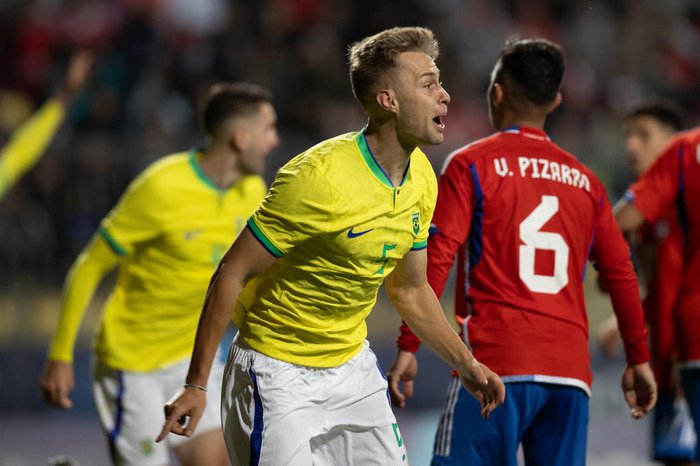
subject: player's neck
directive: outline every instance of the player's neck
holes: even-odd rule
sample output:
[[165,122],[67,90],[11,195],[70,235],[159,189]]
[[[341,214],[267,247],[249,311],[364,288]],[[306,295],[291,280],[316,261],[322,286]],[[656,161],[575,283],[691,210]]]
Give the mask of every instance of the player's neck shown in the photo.
[[212,144],[204,151],[204,155],[199,161],[200,168],[209,179],[221,189],[226,189],[232,186],[241,178],[242,174],[240,167],[238,154],[232,152],[228,146]]
[[544,127],[547,115],[538,113],[540,112],[524,113],[518,113],[505,110],[498,128],[500,130],[515,126],[524,126],[544,131]]
[[394,185],[398,186],[403,179],[408,165],[411,153],[415,150],[416,146],[408,147],[402,145],[398,138],[395,130],[384,125],[378,125],[374,128],[371,123],[365,133],[369,148],[373,156],[376,161],[389,177]]

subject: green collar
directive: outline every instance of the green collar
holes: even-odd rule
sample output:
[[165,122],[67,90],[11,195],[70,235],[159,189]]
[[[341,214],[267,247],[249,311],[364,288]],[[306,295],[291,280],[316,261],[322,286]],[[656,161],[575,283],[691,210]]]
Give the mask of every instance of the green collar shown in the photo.
[[[357,133],[355,140],[362,156],[365,162],[375,177],[384,185],[391,188],[396,188],[387,174],[377,162],[372,153],[368,145],[365,134],[365,128]],[[410,159],[402,180],[400,186],[404,185],[407,179],[410,168]]]
[[196,155],[198,151],[193,148],[189,151],[188,160],[197,177],[204,184],[209,187],[213,189],[220,194],[226,191],[226,190],[219,188],[203,171],[197,160]]

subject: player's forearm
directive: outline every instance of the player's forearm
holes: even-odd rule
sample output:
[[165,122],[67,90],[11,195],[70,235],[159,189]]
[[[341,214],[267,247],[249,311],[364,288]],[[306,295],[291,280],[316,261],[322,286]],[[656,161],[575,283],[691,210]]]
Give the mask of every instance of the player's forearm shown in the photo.
[[16,130],[12,137],[5,147],[0,152],[0,156],[3,160],[7,176],[12,183],[20,177],[37,162],[52,139],[64,118],[65,110],[62,104],[52,99],[45,103],[41,108]]
[[93,296],[97,287],[107,272],[117,264],[118,258],[100,236],[96,235],[91,242],[81,254],[71,268],[64,284],[63,299],[57,327],[49,351],[49,359],[57,361],[72,362],[74,345],[82,319]]
[[206,386],[211,366],[219,344],[231,319],[231,312],[245,283],[244,278],[234,271],[232,266],[222,261],[212,278],[203,307],[197,330],[191,362],[186,381],[188,383]]
[[427,283],[421,286],[396,289],[387,288],[390,299],[401,316],[415,334],[424,342],[442,359],[449,365],[460,373],[465,373],[465,369],[471,364],[473,357],[465,345],[449,324],[433,291]]
[[645,220],[643,215],[635,205],[624,198],[615,204],[614,211],[615,219],[620,229],[624,235],[629,235],[635,230],[642,226]]
[[614,310],[624,347],[628,364],[635,365],[649,361],[649,353],[647,343],[647,335],[636,277],[632,268],[631,263],[627,264],[623,263],[611,270],[601,270],[601,279],[609,291]]

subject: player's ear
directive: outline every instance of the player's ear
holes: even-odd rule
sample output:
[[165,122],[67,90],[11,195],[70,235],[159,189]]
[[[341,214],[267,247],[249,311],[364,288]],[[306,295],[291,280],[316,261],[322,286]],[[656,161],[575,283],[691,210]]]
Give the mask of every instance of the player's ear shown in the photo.
[[495,105],[500,106],[505,98],[505,94],[506,92],[504,88],[501,84],[497,83],[493,83],[491,91],[491,100]]
[[553,101],[548,107],[547,113],[549,113],[556,109],[561,103],[562,101],[562,96],[561,92],[557,92],[555,99]]
[[387,88],[379,90],[376,95],[376,100],[378,105],[380,109],[394,113],[398,112],[398,103],[395,94],[392,90]]
[[229,140],[233,150],[239,152],[243,152],[248,148],[251,142],[251,135],[247,125],[243,124],[243,122],[239,120],[235,120],[230,123],[229,132]]

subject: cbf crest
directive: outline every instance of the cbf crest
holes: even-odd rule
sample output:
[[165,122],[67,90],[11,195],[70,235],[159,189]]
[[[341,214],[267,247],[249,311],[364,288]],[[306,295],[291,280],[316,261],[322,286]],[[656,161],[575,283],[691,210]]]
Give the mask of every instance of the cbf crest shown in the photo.
[[416,212],[412,214],[412,225],[414,234],[416,235],[419,233],[420,229],[420,213]]

